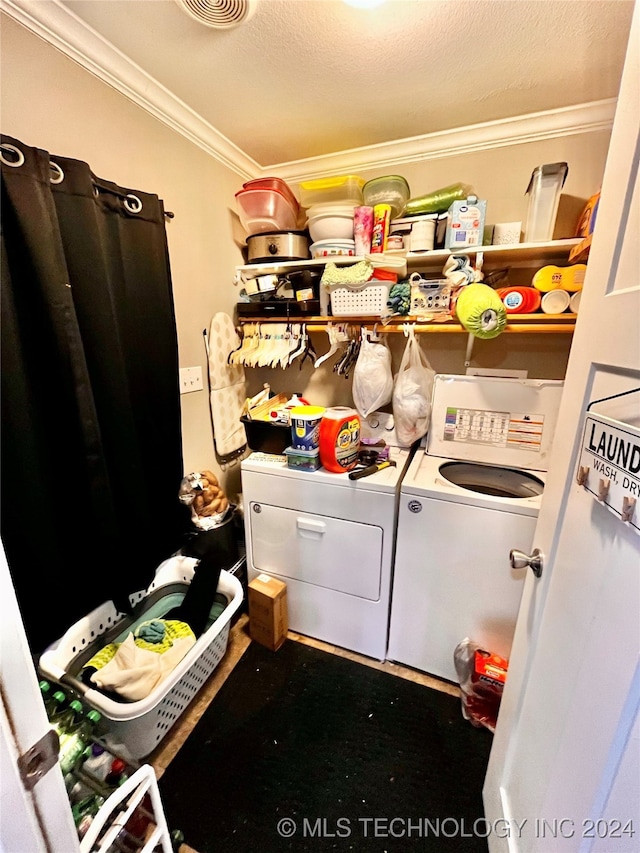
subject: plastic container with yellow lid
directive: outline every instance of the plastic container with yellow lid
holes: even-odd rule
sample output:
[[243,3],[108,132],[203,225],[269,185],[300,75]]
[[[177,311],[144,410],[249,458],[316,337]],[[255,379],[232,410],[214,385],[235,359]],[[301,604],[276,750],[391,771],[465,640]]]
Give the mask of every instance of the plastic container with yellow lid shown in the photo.
[[305,209],[314,205],[332,202],[349,202],[355,205],[361,205],[363,201],[363,187],[366,181],[358,176],[350,175],[336,176],[301,182],[299,186],[300,203]]
[[325,411],[325,407],[308,405],[306,406],[298,406],[291,409],[290,413],[291,433],[292,437],[291,446],[294,450],[311,451],[318,449],[319,445],[319,437],[320,423]]

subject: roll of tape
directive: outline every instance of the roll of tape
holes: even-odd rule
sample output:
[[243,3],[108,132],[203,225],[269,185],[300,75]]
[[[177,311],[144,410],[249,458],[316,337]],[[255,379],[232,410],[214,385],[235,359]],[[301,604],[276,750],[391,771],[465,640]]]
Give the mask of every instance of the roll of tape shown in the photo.
[[507,318],[506,308],[497,293],[488,285],[474,283],[466,286],[461,290],[456,303],[456,313],[461,324],[465,329],[476,337],[483,339],[490,339],[498,336],[506,326]]

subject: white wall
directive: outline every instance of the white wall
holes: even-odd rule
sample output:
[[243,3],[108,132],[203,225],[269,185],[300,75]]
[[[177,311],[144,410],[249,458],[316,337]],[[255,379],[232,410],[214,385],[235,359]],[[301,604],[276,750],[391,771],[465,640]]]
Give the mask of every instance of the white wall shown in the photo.
[[[2,131],[55,154],[86,160],[96,174],[125,186],[157,193],[176,217],[167,224],[177,322],[181,366],[201,365],[206,376],[206,358],[202,334],[216,311],[232,314],[238,294],[232,282],[235,265],[243,263],[238,241],[238,226],[234,211],[234,195],[244,179],[8,17],[2,15]],[[391,171],[405,176],[415,197],[459,180],[471,183],[480,196],[488,199],[488,222],[524,219],[526,210],[525,190],[532,170],[539,164],[564,160],[570,164],[564,191],[569,202],[565,230],[573,227],[580,204],[600,187],[610,133],[597,132],[406,164]],[[563,378],[571,342],[571,335],[511,334],[489,341],[476,341],[472,364],[485,367],[526,368],[532,377]],[[307,361],[302,370],[247,370],[247,394],[253,394],[267,381],[274,391],[302,392],[320,405],[351,403],[351,380],[335,376],[328,361],[315,372]],[[219,471],[215,458],[207,391],[182,395],[185,472],[206,468]],[[434,368],[441,372],[464,372],[466,335],[423,335],[423,343]],[[237,465],[220,476],[230,496],[240,489]],[[390,335],[394,370],[398,368],[404,341],[403,335]],[[320,332],[313,337],[318,353],[328,350],[327,336]],[[367,180],[382,173],[353,170]]]
[[[600,188],[611,131],[599,131],[514,145],[436,159],[403,164],[392,171],[404,176],[409,184],[412,197],[417,197],[457,182],[471,183],[479,198],[487,199],[487,223],[518,221],[525,222],[528,198],[525,194],[532,171],[539,165],[564,161],[568,163],[569,169],[563,192],[563,196],[579,200],[570,205],[567,199],[563,200],[563,211],[575,210]],[[573,236],[578,213],[575,217],[564,217],[557,237]],[[379,170],[358,172],[364,178],[368,180],[381,174]]]

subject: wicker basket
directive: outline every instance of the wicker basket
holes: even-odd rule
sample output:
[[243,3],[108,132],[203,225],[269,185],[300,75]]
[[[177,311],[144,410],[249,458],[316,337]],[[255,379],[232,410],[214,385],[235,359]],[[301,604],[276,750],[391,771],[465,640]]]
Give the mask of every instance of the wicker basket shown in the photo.
[[389,281],[372,279],[361,284],[335,284],[330,287],[331,308],[333,316],[381,316],[389,312],[387,305],[390,286]]
[[[221,570],[218,590],[228,602],[224,610],[165,679],[144,699],[131,702],[114,700],[96,689],[89,688],[77,678],[83,663],[121,632],[128,630],[124,615],[116,610],[112,602],[106,602],[70,627],[62,637],[44,652],[39,661],[39,668],[44,676],[76,691],[87,705],[101,713],[103,727],[137,759],[148,755],[164,737],[212,673],[226,652],[231,618],[242,603],[243,593],[240,581],[227,571]],[[158,566],[154,580],[147,590],[133,594],[129,599],[134,606],[147,597],[162,598],[165,592],[169,608],[183,597],[193,576],[197,559],[177,555]]]

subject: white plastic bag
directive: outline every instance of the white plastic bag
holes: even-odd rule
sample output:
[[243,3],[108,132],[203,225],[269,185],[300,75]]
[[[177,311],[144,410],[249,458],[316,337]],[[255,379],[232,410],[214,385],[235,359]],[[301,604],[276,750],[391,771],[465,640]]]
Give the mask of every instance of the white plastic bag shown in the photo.
[[429,426],[431,413],[431,397],[435,373],[415,336],[414,330],[411,326],[407,332],[408,338],[400,368],[395,378],[393,392],[392,404],[397,438],[402,446],[409,446],[426,434]]
[[360,349],[354,370],[352,390],[352,394],[355,406],[360,415],[364,418],[377,409],[391,402],[393,391],[393,376],[391,368],[391,354],[386,342],[372,342],[369,338],[367,332],[363,332]]

